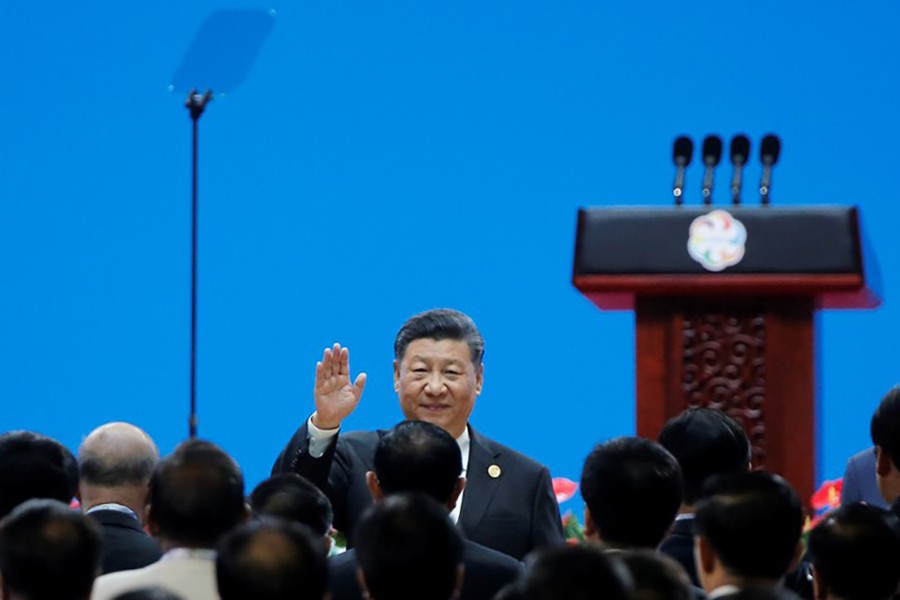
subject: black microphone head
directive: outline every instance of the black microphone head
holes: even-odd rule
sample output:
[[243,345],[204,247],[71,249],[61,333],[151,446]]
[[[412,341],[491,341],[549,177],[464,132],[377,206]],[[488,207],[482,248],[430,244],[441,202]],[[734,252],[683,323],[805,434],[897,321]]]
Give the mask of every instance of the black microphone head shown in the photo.
[[730,158],[732,163],[736,166],[743,166],[747,161],[749,157],[750,147],[750,141],[748,137],[742,134],[738,134],[732,138],[730,148]]
[[717,166],[721,158],[722,149],[723,147],[721,138],[716,135],[709,135],[704,140],[702,148],[702,153],[704,164],[710,167],[714,167]]
[[779,138],[773,134],[769,134],[762,138],[760,149],[760,159],[763,164],[769,166],[776,164],[779,157],[781,144]]
[[680,136],[674,141],[673,148],[673,161],[678,166],[688,166],[692,160],[693,148],[693,142],[688,136]]

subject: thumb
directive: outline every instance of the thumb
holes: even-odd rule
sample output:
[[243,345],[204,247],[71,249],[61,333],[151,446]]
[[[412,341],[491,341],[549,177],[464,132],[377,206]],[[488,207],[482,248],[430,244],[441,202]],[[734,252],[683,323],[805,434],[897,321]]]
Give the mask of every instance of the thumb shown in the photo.
[[353,392],[357,400],[361,398],[362,393],[364,389],[367,377],[366,373],[360,373],[357,377],[353,385]]

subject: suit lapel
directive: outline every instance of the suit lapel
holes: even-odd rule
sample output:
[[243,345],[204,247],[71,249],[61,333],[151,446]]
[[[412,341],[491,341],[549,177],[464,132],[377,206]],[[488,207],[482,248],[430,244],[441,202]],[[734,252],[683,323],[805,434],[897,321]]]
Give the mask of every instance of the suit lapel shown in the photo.
[[500,452],[496,451],[486,439],[469,426],[470,438],[469,460],[466,475],[467,481],[459,519],[459,523],[464,533],[470,537],[479,525],[486,513],[502,479],[502,464],[500,477],[491,477],[488,472],[489,467],[499,464]]

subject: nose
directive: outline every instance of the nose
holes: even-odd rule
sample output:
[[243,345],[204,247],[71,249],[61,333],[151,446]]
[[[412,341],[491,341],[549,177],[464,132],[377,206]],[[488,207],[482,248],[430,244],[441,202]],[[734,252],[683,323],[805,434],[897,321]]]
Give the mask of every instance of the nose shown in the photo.
[[429,377],[426,384],[425,391],[428,394],[434,396],[439,395],[443,392],[444,384],[443,378],[439,372],[432,372]]

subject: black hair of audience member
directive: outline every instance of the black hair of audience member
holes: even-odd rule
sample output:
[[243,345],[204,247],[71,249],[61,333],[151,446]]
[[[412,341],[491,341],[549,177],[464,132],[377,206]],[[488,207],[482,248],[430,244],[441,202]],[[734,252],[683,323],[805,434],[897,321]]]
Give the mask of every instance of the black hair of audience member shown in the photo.
[[[708,540],[725,569],[735,577],[757,580],[779,580],[784,577],[796,556],[804,519],[803,508],[795,491],[780,476],[760,471],[717,476],[706,483],[696,508],[695,525],[696,534],[704,537]],[[698,563],[698,572],[702,567]]]
[[526,575],[523,582],[524,596],[528,600],[555,600],[563,598],[567,600],[593,600],[599,598],[606,600],[631,600],[633,596],[633,581],[627,569],[616,554],[607,553],[597,546],[587,545],[565,546],[539,551],[527,559]]
[[433,309],[415,315],[407,320],[396,335],[394,344],[395,360],[400,361],[404,356],[409,343],[419,339],[427,339],[442,340],[446,339],[464,341],[468,346],[472,363],[476,366],[481,364],[484,352],[484,340],[473,320],[468,315],[453,309]]
[[896,468],[900,470],[900,384],[887,392],[876,409],[871,420],[870,431],[873,444],[881,449],[891,460]]
[[190,440],[180,443],[173,452],[159,462],[150,483],[148,523],[150,529],[165,545],[204,548],[213,548],[221,536],[244,520],[246,513],[243,478],[240,469],[233,459],[215,444],[201,440]]
[[676,458],[682,470],[683,486],[683,503],[691,507],[697,500],[704,482],[713,475],[745,472],[749,470],[751,446],[746,433],[736,421],[721,411],[709,408],[690,408],[666,422],[658,437],[658,442]]
[[381,491],[386,495],[404,492],[417,492],[426,494],[444,505],[451,499],[458,484],[462,469],[461,454],[456,440],[441,427],[424,421],[403,421],[391,429],[380,438],[374,454],[374,469]]
[[598,445],[585,460],[581,481],[581,493],[590,514],[590,521],[604,544],[616,546],[656,548],[663,540],[674,520],[682,500],[681,471],[676,459],[657,442],[637,437],[620,437]]
[[900,582],[900,525],[896,516],[882,509],[858,503],[841,507],[832,512],[811,531],[808,540],[808,558],[814,567],[816,584],[826,586],[829,596],[852,600],[886,600],[894,595]]
[[333,510],[328,497],[317,487],[307,479],[294,473],[284,473],[272,476],[258,484],[250,496],[250,507],[254,516],[266,516],[277,517],[304,525],[321,537],[330,534],[333,522]]
[[0,435],[0,518],[6,515],[16,506],[27,500],[35,498],[47,498],[69,503],[76,494],[78,487],[78,464],[71,452],[54,439],[28,431],[12,431]]
[[161,587],[148,587],[126,592],[115,596],[112,600],[183,600],[182,596],[176,594]]
[[359,524],[356,549],[356,554],[370,600],[448,600],[458,592],[462,584],[463,541],[459,531],[449,518],[448,508],[425,494],[396,494],[374,504],[366,510]]
[[641,549],[622,552],[616,556],[627,566],[634,583],[634,600],[695,600],[695,590],[688,575],[680,564],[667,555],[648,549]]
[[321,536],[300,523],[272,517],[263,517],[241,525],[226,535],[219,544],[216,562],[216,573],[218,590],[221,600],[320,600],[328,594],[329,576],[327,557],[327,545]]
[[85,600],[89,598],[95,577],[99,573],[102,541],[97,525],[89,518],[56,499],[32,499],[21,504],[0,521],[0,571],[3,575],[1,595],[10,599],[13,595],[31,600]]

